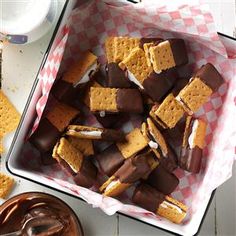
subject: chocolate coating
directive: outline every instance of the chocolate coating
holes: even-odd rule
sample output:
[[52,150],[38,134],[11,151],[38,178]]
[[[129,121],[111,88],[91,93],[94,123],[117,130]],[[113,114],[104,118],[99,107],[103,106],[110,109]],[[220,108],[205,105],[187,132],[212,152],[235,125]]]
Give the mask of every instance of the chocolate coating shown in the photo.
[[220,73],[217,70],[211,63],[207,63],[207,64],[203,66],[198,70],[194,76],[194,77],[198,77],[207,85],[211,88],[214,92],[217,91],[220,86],[224,83],[224,80]]
[[66,170],[70,175],[74,176],[78,173],[74,172],[74,171],[66,161],[59,157],[58,156],[60,166]]
[[67,82],[60,79],[53,85],[52,92],[53,96],[59,101],[70,104],[71,102],[74,98],[76,94],[76,90],[73,86],[73,84]]
[[80,171],[74,176],[74,181],[79,185],[83,187],[89,188],[92,187],[96,179],[97,175],[97,168],[93,163],[91,159],[85,158],[83,161]]
[[174,128],[163,130],[162,133],[165,138],[171,146],[172,148],[175,147],[181,146],[182,144],[184,133],[186,122],[186,116],[184,115],[178,122]]
[[168,39],[169,42],[171,47],[172,51],[176,66],[178,66],[183,65],[188,63],[188,57],[186,48],[185,43],[183,39],[179,39],[173,38],[175,39]]
[[162,193],[157,191],[157,190],[150,186],[146,184],[140,184],[135,190],[133,195],[132,197],[132,201],[139,206],[149,211],[156,213],[159,206],[164,200],[165,199],[165,195]]
[[41,153],[41,160],[42,164],[47,166],[48,165],[52,165],[57,163],[56,159],[52,158],[52,150],[49,151],[45,153]]
[[148,163],[146,155],[141,154],[136,156],[135,156],[125,160],[124,164],[115,172],[114,176],[119,179],[120,182],[125,183],[133,183],[138,180],[150,171],[150,167]]
[[[73,211],[64,203],[59,199],[51,195],[46,194],[42,193],[24,193],[14,197],[6,202],[0,206],[0,234],[6,235],[5,234],[20,230],[25,222],[34,218],[34,221],[31,221],[31,227],[37,226],[37,235],[45,236],[50,235],[55,235],[66,236],[71,235],[76,236],[80,236],[84,235],[82,228],[78,219]],[[45,233],[45,227],[38,227],[43,224],[46,225],[50,223],[50,220],[54,220],[55,219],[61,223],[63,228],[59,230],[51,227],[49,234],[48,229]],[[37,220],[36,217],[40,217]],[[14,209],[14,211],[11,210]]]
[[[167,127],[166,126],[162,121],[163,120],[161,120],[156,116],[155,120],[153,117],[150,117],[155,125],[161,133],[162,132],[167,129],[163,127]],[[154,106],[158,107],[160,105],[156,103],[152,106],[151,110],[152,109],[153,109]]]
[[146,37],[140,39],[139,47],[143,49],[143,45],[146,43],[155,43],[156,45],[164,40],[160,38],[153,38],[155,37],[151,38],[144,38]]
[[143,103],[141,95],[138,89],[118,89],[116,98],[117,108],[120,112],[140,113],[144,112],[143,111]]
[[190,121],[187,123],[186,124],[183,140],[183,144],[181,148],[179,159],[178,158],[179,165],[181,168],[193,173],[197,173],[199,172],[201,167],[202,153],[202,149],[197,146],[195,146],[192,148],[190,148],[188,140],[190,135],[191,135],[194,122],[195,119],[192,117],[190,117]]
[[173,174],[169,172],[161,165],[158,166],[152,171],[147,180],[148,185],[149,184],[157,190],[167,195],[172,193],[176,188],[178,186],[179,182],[178,178]]
[[146,93],[155,101],[158,102],[160,102],[163,98],[173,87],[177,77],[176,71],[173,69],[168,69],[170,70],[166,70],[159,74],[152,72],[147,79],[144,80],[143,85],[144,88]]
[[162,155],[160,162],[160,166],[161,164],[167,171],[172,172],[177,168],[177,157],[175,153],[170,146],[169,148],[168,146],[168,152],[167,157],[163,157]]
[[177,96],[182,89],[188,84],[189,80],[189,78],[183,77],[181,78],[179,78],[177,79],[175,84],[172,90],[171,89],[171,93],[175,96]]
[[35,132],[34,132],[30,138],[30,142],[41,152],[44,153],[52,149],[56,143],[61,134],[59,130],[54,126],[45,118],[41,120],[38,127]]
[[115,144],[113,144],[104,150],[104,151],[97,155],[95,155],[95,159],[96,159],[101,169],[106,175],[110,177],[111,176],[118,170],[120,166],[124,163],[125,159]]
[[114,128],[114,127],[118,128],[122,126],[124,122],[126,122],[129,118],[128,114],[120,113],[115,113],[113,114],[105,114],[105,116],[103,117],[100,116],[100,114],[95,114],[96,118],[101,125],[105,128]]
[[197,172],[198,174],[201,168],[202,156],[202,149],[197,146],[195,146],[195,147],[191,149],[192,148],[182,148],[179,161],[179,166],[184,169],[188,171],[196,174]]
[[131,85],[126,75],[125,71],[124,71],[119,67],[117,63],[112,63],[114,62],[107,64],[107,69],[108,83],[108,87],[115,88],[129,88]]
[[101,135],[101,136],[103,140],[112,141],[124,141],[125,139],[125,135],[122,131],[110,129],[104,129]]
[[91,76],[90,80],[93,81],[95,80],[96,81],[104,87],[107,87],[108,85],[108,78],[105,72],[104,74],[101,69],[101,67],[99,67],[99,69]]

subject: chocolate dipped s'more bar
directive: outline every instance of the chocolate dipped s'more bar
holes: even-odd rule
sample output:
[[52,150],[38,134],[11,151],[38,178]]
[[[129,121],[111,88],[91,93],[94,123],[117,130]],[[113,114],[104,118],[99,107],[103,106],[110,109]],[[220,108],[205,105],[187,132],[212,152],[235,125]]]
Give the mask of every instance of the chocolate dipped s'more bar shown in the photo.
[[146,180],[146,183],[153,187],[157,190],[167,195],[172,193],[175,190],[179,183],[179,179],[172,173],[166,170],[162,165],[158,165],[150,174]]
[[78,110],[72,107],[62,103],[57,103],[47,114],[40,122],[36,130],[32,135],[30,138],[30,142],[41,152],[44,153],[50,151],[56,143],[61,134],[65,129],[80,113]]
[[132,50],[128,57],[123,60],[119,65],[123,70],[127,71],[128,76],[129,80],[135,84],[147,94],[155,101],[160,101],[173,86],[176,80],[177,76],[175,69],[166,70],[159,74],[155,73],[150,65],[149,66],[146,59],[145,52],[140,48],[136,48]]
[[154,188],[146,184],[139,184],[141,185],[137,186],[134,192],[132,199],[133,202],[139,206],[145,209],[163,217],[175,223],[176,223],[180,224],[184,219],[187,213],[187,206],[186,206],[182,203],[158,191]]
[[151,167],[150,166],[148,160],[148,154],[141,154],[130,158],[126,160],[122,166],[100,187],[100,191],[106,196],[114,197],[122,193],[123,192],[135,182],[142,178],[144,176],[149,172]]
[[223,78],[222,77],[213,65],[209,63],[207,63],[207,64],[201,67],[192,77],[189,81],[189,83],[181,90],[176,98],[183,106],[187,112],[191,115],[199,109],[209,98],[213,92],[217,91],[217,90],[224,82]]
[[112,176],[120,167],[124,162],[127,159],[133,156],[145,148],[148,144],[141,132],[140,129],[136,128],[126,135],[125,140],[125,141],[113,144],[100,153],[96,155],[95,156],[95,160],[96,159],[102,171],[108,176]]
[[182,117],[184,115],[185,111],[181,104],[176,100],[172,93],[170,93],[163,101],[159,106],[159,104],[155,104],[152,108],[149,114],[161,127],[165,129],[168,128],[173,128],[176,124]]
[[90,110],[93,112],[105,112],[112,113],[123,112],[138,113],[142,113],[143,111],[143,103],[141,95],[138,89],[123,89],[107,88],[91,87],[90,90]]
[[125,136],[123,132],[118,130],[108,129],[94,127],[78,125],[69,125],[67,128],[66,135],[75,137],[83,139],[101,140],[110,141],[123,141],[125,138]]
[[177,158],[174,152],[170,147],[164,138],[162,134],[155,125],[150,118],[147,118],[147,121],[142,124],[142,126],[141,130],[143,135],[146,139],[150,147],[155,154],[159,161],[161,165],[169,171],[171,172],[177,168]]
[[62,78],[57,81],[53,87],[52,92],[53,94],[59,101],[66,102],[70,101],[76,93],[76,88],[85,84],[90,81],[90,79],[94,73],[98,70],[98,66],[99,67],[97,58],[94,54],[89,51],[84,51],[80,56],[78,60],[71,65],[67,71],[62,77]]
[[188,58],[184,40],[175,38],[176,39],[170,39],[163,41],[158,42],[160,43],[150,43],[144,44],[144,49],[147,60],[148,65],[151,65],[156,73],[160,73],[164,70],[165,70],[178,66],[183,65],[188,63]]
[[175,69],[173,67],[172,69],[166,70],[158,74],[154,72],[153,72],[144,80],[143,84],[144,90],[153,100],[153,101],[158,102],[162,101],[162,100],[173,87],[177,79],[177,74]]
[[[128,119],[128,118],[127,114],[123,113],[109,113],[107,114],[103,111],[94,114],[99,123],[105,128],[107,128],[120,127],[122,122],[123,122]],[[98,87],[102,88],[103,86],[99,83],[96,81],[94,80],[89,83],[89,87],[88,85],[84,94],[83,101],[86,106],[90,108],[90,88],[93,87]]]
[[139,39],[135,38],[123,37],[108,37],[105,42],[105,49],[107,60],[107,64],[106,69],[108,80],[108,87],[115,88],[129,88],[131,85],[127,77],[127,74],[119,67],[118,63],[129,54],[132,49],[138,46],[139,42]]
[[96,166],[92,163],[90,159],[88,159],[84,158],[83,154],[70,143],[67,139],[63,137],[57,143],[54,147],[53,152],[53,158],[55,158],[59,164],[69,172],[73,177],[75,182],[80,185],[84,187],[91,187],[93,184],[96,178],[97,174],[97,170]]
[[136,47],[138,48],[133,49],[130,53],[124,60],[119,63],[119,65],[122,69],[127,71],[128,76],[129,80],[138,86],[139,88],[144,89],[143,84],[146,78],[150,75],[153,70],[151,66],[148,66],[145,55],[145,53],[142,48]]
[[179,152],[179,150],[178,148],[182,145],[183,137],[186,123],[186,119],[187,115],[184,115],[177,123],[174,128],[162,130],[162,133],[165,138],[171,146],[173,148],[176,150],[178,150],[177,152]]
[[196,72],[193,76],[193,78],[200,78],[202,82],[203,82],[209,87],[210,87],[213,92],[216,92],[220,86],[224,83],[224,80],[220,73],[217,70],[211,63],[208,63],[204,65],[198,70]]
[[196,79],[191,80],[180,92],[176,98],[182,105],[186,112],[191,115],[195,112],[205,103],[206,103],[210,96],[211,96],[212,92],[211,88],[209,87],[203,82],[198,78],[194,78]]
[[202,159],[202,150],[203,150],[206,131],[206,123],[199,119],[191,117],[193,116],[188,116],[186,120],[186,124],[184,134],[182,146],[180,155],[179,160],[179,166],[184,169],[188,171],[193,173],[197,173],[200,171]]
[[[108,80],[108,87],[115,88],[128,88],[132,85],[131,84],[127,76],[127,75],[126,71],[122,70],[119,66],[117,62],[126,58],[134,48],[138,47],[138,46],[143,49],[143,45],[146,43],[155,42],[161,40],[158,38],[145,38],[137,39],[125,37],[122,38],[108,37],[105,43],[106,54],[108,63],[106,67],[106,69]],[[122,44],[119,44],[120,47],[115,47],[118,46],[117,42],[118,42],[122,40]],[[117,54],[119,53],[120,55]]]

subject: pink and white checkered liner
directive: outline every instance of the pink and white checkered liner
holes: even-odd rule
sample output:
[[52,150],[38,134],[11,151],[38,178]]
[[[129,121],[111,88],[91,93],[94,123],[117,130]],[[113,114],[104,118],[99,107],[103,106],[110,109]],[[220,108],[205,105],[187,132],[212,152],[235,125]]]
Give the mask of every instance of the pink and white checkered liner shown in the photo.
[[[204,160],[203,167],[200,174],[193,175],[177,169],[176,174],[180,180],[180,185],[173,195],[178,199],[184,202],[190,207],[191,217],[193,217],[215,188],[227,180],[231,175],[235,152],[236,128],[234,124],[236,99],[235,93],[236,89],[236,63],[232,58],[236,58],[235,54],[228,55],[225,47],[220,40],[214,28],[214,23],[211,15],[204,6],[182,6],[174,10],[170,10],[166,7],[159,8],[155,6],[155,2],[149,3],[132,4],[119,7],[96,0],[80,9],[75,9],[71,16],[71,22],[70,33],[66,29],[64,36],[56,46],[54,51],[50,55],[40,75],[42,86],[42,96],[37,104],[37,108],[38,118],[35,127],[36,127],[44,109],[50,90],[55,79],[62,59],[61,71],[74,60],[79,57],[81,51],[89,49],[99,56],[100,63],[105,63],[104,46],[104,42],[107,36],[114,35],[126,35],[140,37],[180,37],[186,40],[188,51],[190,64],[184,69],[193,70],[208,62],[213,63],[224,77],[226,82],[197,113],[196,115],[208,121],[206,141],[206,146],[204,150]],[[101,208],[106,212],[110,214],[118,210],[125,212],[146,214],[146,217],[150,217],[150,213],[133,206],[122,204],[118,201],[104,198],[99,195],[64,181],[68,180],[68,176],[60,175],[60,181],[53,170],[47,167],[46,176],[59,185],[65,187],[88,202]],[[64,46],[68,40],[66,48]]]

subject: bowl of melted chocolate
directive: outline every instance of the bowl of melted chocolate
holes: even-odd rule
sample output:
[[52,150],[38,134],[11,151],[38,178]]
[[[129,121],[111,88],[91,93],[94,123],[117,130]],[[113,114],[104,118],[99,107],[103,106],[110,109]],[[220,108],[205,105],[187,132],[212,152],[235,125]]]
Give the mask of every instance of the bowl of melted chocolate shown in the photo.
[[0,236],[8,234],[12,235],[33,236],[82,236],[84,235],[82,227],[80,222],[78,218],[71,208],[68,205],[58,198],[48,194],[36,192],[31,192],[18,195],[8,200],[2,205],[0,207]]

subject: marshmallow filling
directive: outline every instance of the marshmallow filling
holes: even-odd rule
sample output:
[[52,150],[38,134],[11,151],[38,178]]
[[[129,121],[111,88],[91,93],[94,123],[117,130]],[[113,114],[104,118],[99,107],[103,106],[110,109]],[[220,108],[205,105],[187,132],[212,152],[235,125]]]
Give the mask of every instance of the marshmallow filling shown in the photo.
[[141,83],[137,80],[133,73],[128,70],[127,71],[129,80],[137,85],[139,88],[144,89],[144,88]]
[[80,84],[82,84],[86,83],[90,81],[90,79],[98,69],[98,63],[97,61],[92,65],[90,66],[82,77],[74,86],[75,87],[76,87]]

